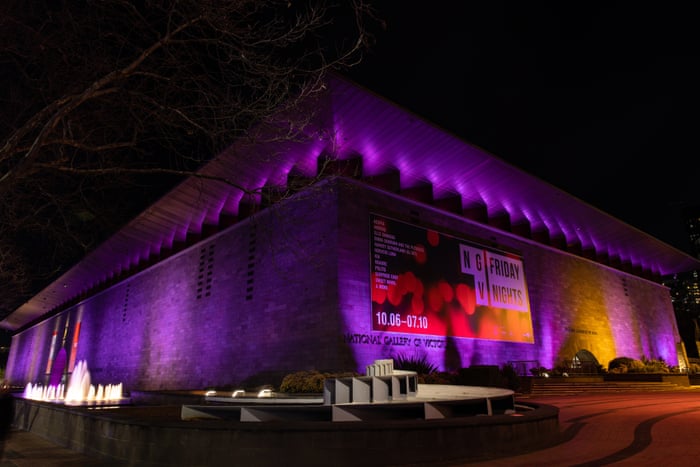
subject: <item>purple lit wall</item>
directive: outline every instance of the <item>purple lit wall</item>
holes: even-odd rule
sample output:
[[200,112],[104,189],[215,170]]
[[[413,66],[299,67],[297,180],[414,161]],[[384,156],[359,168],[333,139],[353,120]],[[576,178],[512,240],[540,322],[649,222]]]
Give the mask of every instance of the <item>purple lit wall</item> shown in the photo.
[[[671,365],[677,365],[676,344],[679,340],[668,291],[661,285],[523,238],[348,179],[335,179],[322,182],[217,234],[73,307],[14,336],[6,375],[13,384],[49,381],[49,357],[65,347],[70,361],[86,360],[95,383],[124,383],[126,390],[191,389],[226,385],[276,383],[286,373],[306,369],[363,371],[376,359],[402,355],[424,356],[441,369],[455,369],[476,364],[501,365],[509,361],[536,361],[548,368],[584,349],[592,353],[604,367],[615,356],[662,358]],[[527,280],[534,335],[534,344],[372,331],[370,291],[370,216],[372,212],[498,249],[517,252],[523,263]],[[51,351],[54,332],[58,343]],[[80,331],[74,347],[76,328]]]
[[[678,365],[676,346],[679,339],[669,294],[665,287],[582,258],[474,223],[382,192],[352,188],[349,196],[341,198],[340,282],[341,308],[346,324],[346,330],[353,330],[357,335],[345,335],[360,363],[370,361],[378,355],[386,357],[397,354],[423,356],[442,369],[453,369],[478,364],[500,365],[509,361],[539,361],[541,365],[550,368],[565,360],[571,360],[579,350],[589,350],[605,368],[611,359],[618,356],[660,358],[672,365]],[[535,340],[534,344],[527,344],[478,339],[431,338],[429,343],[412,339],[392,339],[393,334],[372,333],[367,308],[370,283],[362,278],[368,274],[366,257],[352,252],[367,251],[370,232],[367,222],[370,212],[377,212],[493,246],[515,250],[522,255],[528,286]]]
[[[363,371],[373,360],[400,355],[425,357],[442,370],[480,364],[501,365],[509,361],[530,361],[549,368],[587,349],[604,366],[615,356],[661,358],[675,366],[678,336],[668,290],[653,280],[669,273],[697,269],[698,261],[627,225],[344,80],[332,78],[322,100],[310,102],[307,116],[318,110],[313,127],[297,142],[276,138],[240,140],[202,169],[203,175],[228,176],[248,192],[287,192],[289,181],[327,179],[265,210],[260,196],[243,196],[241,188],[192,176],[136,218],[67,273],[0,323],[18,333],[14,335],[5,376],[14,384],[48,382],[80,360],[86,360],[95,383],[123,383],[127,389],[177,389],[275,381],[288,372],[307,369]],[[509,251],[523,262],[535,342],[381,332],[372,323],[370,247],[371,216],[375,214],[499,251]],[[47,319],[44,315],[95,289],[103,291]],[[226,229],[195,244],[205,229]],[[153,258],[167,258],[130,277]],[[127,277],[104,291],[100,288],[116,277]],[[326,178],[338,173],[354,179]]]
[[12,350],[7,373],[14,383],[45,382],[51,331],[58,327],[60,336],[67,329],[66,341],[70,344],[78,312],[82,313],[76,360],[86,360],[94,381],[103,384],[122,382],[127,389],[199,388],[247,381],[254,385],[269,382],[288,372],[302,369],[347,367],[352,365],[348,349],[343,349],[339,342],[340,329],[337,310],[337,204],[332,193],[320,190],[311,192],[246,220],[154,266],[63,313],[13,337]]

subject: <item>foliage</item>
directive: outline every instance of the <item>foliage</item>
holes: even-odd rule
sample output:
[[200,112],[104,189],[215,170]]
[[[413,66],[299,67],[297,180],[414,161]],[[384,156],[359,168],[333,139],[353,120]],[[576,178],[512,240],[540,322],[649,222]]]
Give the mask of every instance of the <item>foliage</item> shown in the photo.
[[608,371],[611,373],[625,373],[628,371],[628,367],[632,364],[633,359],[628,357],[616,357],[609,361],[608,366]]
[[503,380],[503,386],[514,391],[518,391],[521,387],[520,377],[517,373],[513,364],[507,363],[500,368],[500,372]]
[[[416,371],[418,384],[443,384],[450,385],[469,384],[461,381],[459,372],[438,371],[436,366],[430,363],[425,356],[420,357],[400,355],[394,358],[394,365],[395,369]],[[328,373],[313,370],[309,371],[301,371],[285,376],[280,387],[280,392],[297,393],[322,393],[325,378],[336,378],[352,376],[360,376],[356,373],[350,372]],[[672,369],[661,359],[649,359],[644,357],[637,359],[626,357],[617,357],[609,362],[608,367],[610,373],[669,373]],[[522,380],[511,363],[505,363],[499,369],[499,376],[502,387],[517,391],[522,388]],[[530,373],[534,376],[561,376],[565,374],[566,366],[560,365],[551,370],[544,367],[530,368]],[[691,363],[687,370],[689,374],[700,374],[700,364]],[[597,368],[600,373],[604,373],[604,368],[599,364]]]
[[545,374],[549,374],[550,370],[545,367],[539,366],[541,367],[536,367],[529,369],[530,373],[534,376],[542,376]]
[[642,356],[641,359],[636,359],[628,357],[617,357],[610,361],[608,365],[608,371],[611,373],[670,373],[671,369],[663,359],[652,359]]
[[302,371],[290,374],[284,377],[280,386],[280,392],[291,393],[323,393],[323,385],[326,375],[314,370],[312,371]]
[[575,374],[601,374],[606,372],[606,370],[603,366],[596,362],[588,361],[575,362],[571,360],[564,360],[553,368],[549,374],[556,376],[569,376]]
[[669,373],[671,370],[668,364],[664,360],[660,358],[656,359],[649,359],[643,356],[641,359],[643,366],[643,371],[649,373]]
[[646,372],[646,368],[644,362],[641,361],[636,359],[632,359],[628,364],[626,369],[628,373],[642,373]]
[[[359,62],[373,40],[368,31],[377,23],[374,11],[361,0],[348,2],[271,0],[130,2],[122,0],[0,2],[0,239],[0,319],[35,294],[185,177],[194,177],[198,168],[235,141],[261,142],[261,138],[289,141],[318,136],[309,132],[313,111],[293,112],[295,108],[323,93],[326,73],[343,70]],[[241,187],[222,174],[214,179],[252,195],[260,195],[261,187]]]
[[419,357],[411,355],[412,356],[407,356],[400,354],[392,358],[394,361],[394,368],[409,371],[414,371],[419,375],[428,375],[436,372],[437,368],[434,364],[430,363],[425,355]]
[[455,373],[451,372],[434,371],[429,373],[422,373],[417,375],[417,382],[420,384],[436,384],[451,385],[456,384],[457,375]]
[[322,372],[315,370],[306,370],[289,374],[284,377],[280,385],[280,392],[287,393],[323,393],[325,379],[330,378],[339,378],[344,377],[359,376],[359,374],[354,372]]

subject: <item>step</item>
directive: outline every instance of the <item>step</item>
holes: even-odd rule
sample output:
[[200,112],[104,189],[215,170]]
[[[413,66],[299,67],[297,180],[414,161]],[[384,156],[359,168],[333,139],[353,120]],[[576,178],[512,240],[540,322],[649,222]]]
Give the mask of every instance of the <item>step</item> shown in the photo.
[[671,391],[688,388],[685,386],[681,386],[671,382],[622,382],[618,381],[608,382],[583,382],[551,381],[533,381],[530,390],[529,394],[560,394],[564,393],[575,394],[586,392],[613,392],[636,391]]

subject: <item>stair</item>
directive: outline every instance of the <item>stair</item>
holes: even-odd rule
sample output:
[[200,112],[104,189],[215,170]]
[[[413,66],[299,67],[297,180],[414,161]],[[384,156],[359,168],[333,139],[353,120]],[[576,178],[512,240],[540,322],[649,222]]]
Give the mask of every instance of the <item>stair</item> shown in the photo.
[[689,387],[666,381],[580,381],[564,379],[538,379],[532,381],[528,392],[528,396],[571,395],[590,393],[642,392],[671,391],[689,389]]

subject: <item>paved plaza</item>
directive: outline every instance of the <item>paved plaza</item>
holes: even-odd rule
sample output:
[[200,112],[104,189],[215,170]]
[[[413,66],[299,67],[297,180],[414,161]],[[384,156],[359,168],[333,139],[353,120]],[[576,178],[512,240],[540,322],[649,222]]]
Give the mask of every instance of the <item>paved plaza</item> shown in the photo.
[[695,387],[686,390],[640,393],[617,393],[540,397],[531,399],[542,403],[554,405],[560,409],[560,427],[562,435],[562,442],[553,447],[522,455],[474,463],[459,464],[473,466],[547,466],[588,467],[612,465],[617,466],[652,466],[697,467],[700,461],[700,444],[697,439],[700,428],[700,390]]
[[[455,466],[548,466],[648,466],[671,465],[675,467],[697,466],[700,458],[700,443],[696,440],[700,427],[700,387],[682,390],[640,393],[607,393],[579,395],[526,397],[522,400],[554,405],[560,409],[561,442],[551,447],[520,455],[496,459],[432,465]],[[91,467],[124,465],[88,457],[57,446],[35,435],[25,432],[13,432],[5,447],[0,467],[23,467],[27,466],[58,467],[78,466]],[[280,465],[294,466],[294,459],[280,459]]]

